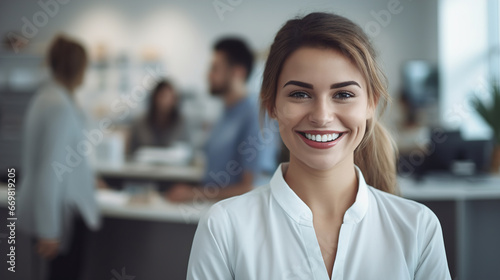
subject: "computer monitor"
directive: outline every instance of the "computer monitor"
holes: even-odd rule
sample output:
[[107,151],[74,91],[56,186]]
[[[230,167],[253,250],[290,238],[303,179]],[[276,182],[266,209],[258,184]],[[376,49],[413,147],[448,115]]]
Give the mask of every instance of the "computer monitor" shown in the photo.
[[430,139],[443,139],[443,141],[436,141],[431,143],[429,153],[424,162],[423,168],[422,172],[427,173],[435,171],[442,172],[451,172],[453,164],[457,162],[472,162],[475,166],[474,174],[477,175],[487,173],[490,162],[493,146],[493,140],[479,140],[467,141],[462,138],[459,131],[452,131],[444,132],[440,131],[439,138],[435,137],[431,137]]

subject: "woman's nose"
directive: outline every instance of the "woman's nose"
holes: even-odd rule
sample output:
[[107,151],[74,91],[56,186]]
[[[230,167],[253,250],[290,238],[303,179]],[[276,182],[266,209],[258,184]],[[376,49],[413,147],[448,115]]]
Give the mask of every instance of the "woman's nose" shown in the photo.
[[323,99],[319,99],[314,103],[314,107],[313,105],[309,114],[309,121],[315,125],[321,127],[321,126],[325,126],[334,120],[334,107],[332,103],[327,101]]

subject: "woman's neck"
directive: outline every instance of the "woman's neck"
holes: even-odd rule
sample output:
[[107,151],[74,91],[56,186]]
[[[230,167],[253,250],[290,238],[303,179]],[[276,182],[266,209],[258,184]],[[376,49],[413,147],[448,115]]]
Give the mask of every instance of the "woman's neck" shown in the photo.
[[69,83],[62,81],[64,80],[59,79],[56,77],[55,79],[56,83],[60,85],[62,87],[68,92],[70,96],[73,96],[75,88],[74,86],[73,86]]
[[354,203],[358,188],[358,181],[354,167],[353,158],[347,158],[329,170],[317,170],[312,168],[291,155],[287,171],[284,176],[285,180],[290,187],[309,207],[314,214],[329,217],[338,217],[342,218],[347,209]]

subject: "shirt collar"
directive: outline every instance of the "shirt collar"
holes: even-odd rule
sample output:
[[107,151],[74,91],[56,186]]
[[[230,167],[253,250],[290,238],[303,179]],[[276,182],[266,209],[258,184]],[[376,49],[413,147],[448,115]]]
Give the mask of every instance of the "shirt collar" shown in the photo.
[[[288,185],[285,181],[283,175],[283,168],[287,168],[287,163],[281,163],[270,181],[270,186],[272,194],[277,202],[292,219],[298,223],[306,225],[312,225],[312,212],[310,209],[297,195]],[[359,223],[363,218],[367,212],[369,200],[368,197],[368,187],[360,170],[357,166],[355,166],[358,179],[358,190],[355,201],[351,207],[346,212],[344,216],[343,223],[348,224],[355,223]]]

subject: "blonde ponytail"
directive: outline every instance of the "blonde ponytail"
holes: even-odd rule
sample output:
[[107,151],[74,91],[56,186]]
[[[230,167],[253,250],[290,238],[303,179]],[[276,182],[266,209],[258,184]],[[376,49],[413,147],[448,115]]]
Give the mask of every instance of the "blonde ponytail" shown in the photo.
[[360,169],[364,177],[367,184],[383,191],[394,194],[398,194],[396,172],[396,163],[397,149],[394,141],[384,126],[376,120],[371,119],[367,121],[367,130],[363,140],[354,153],[354,162]]

